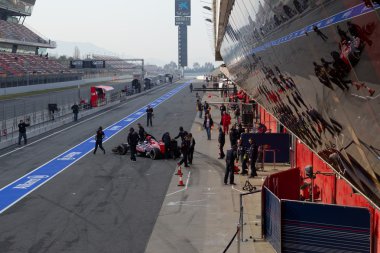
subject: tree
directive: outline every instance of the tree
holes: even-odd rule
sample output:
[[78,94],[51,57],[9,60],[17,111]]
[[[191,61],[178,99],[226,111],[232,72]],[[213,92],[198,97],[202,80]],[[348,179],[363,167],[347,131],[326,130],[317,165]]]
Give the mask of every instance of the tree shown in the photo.
[[171,71],[177,70],[177,68],[178,68],[176,63],[172,61],[168,64],[164,65],[164,69],[166,72]]
[[193,65],[193,69],[196,70],[200,69],[201,66],[200,65],[198,62],[195,62]]
[[213,70],[215,68],[213,64],[209,62],[206,62],[204,66],[204,69],[207,70]]

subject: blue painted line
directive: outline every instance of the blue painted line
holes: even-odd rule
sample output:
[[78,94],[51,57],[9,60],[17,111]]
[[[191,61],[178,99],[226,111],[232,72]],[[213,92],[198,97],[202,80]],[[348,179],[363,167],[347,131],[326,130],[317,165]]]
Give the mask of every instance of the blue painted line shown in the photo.
[[338,23],[369,13],[375,10],[380,8],[380,4],[374,4],[374,8],[369,8],[362,4],[358,5],[344,11],[338,13],[325,19],[318,21],[299,30],[282,37],[276,40],[271,41],[266,43],[259,47],[253,49],[249,54],[257,53],[265,50],[268,48],[276,46],[285,43],[290,42],[290,41],[300,37],[305,36],[305,32],[309,33],[314,31],[313,28],[314,25],[321,29],[325,28]]
[[[94,150],[94,142],[95,144],[94,135],[69,150],[61,154],[34,170],[24,176],[9,184],[0,190],[0,214],[2,213],[32,192],[49,181],[89,153]],[[103,142],[105,142],[146,114],[147,105],[142,107],[133,113],[108,127],[103,130],[106,136]],[[191,82],[187,82],[176,88],[150,103],[151,107],[155,108],[172,97],[186,87]]]

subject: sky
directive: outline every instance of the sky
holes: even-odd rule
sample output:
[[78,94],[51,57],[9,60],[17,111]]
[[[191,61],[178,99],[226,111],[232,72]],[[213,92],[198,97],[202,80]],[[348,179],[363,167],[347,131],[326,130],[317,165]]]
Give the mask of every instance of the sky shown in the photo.
[[[84,42],[91,42],[97,46],[116,53],[121,57],[130,56],[147,59],[152,63],[161,65],[173,61],[177,63],[178,59],[178,29],[174,24],[174,0],[70,0],[37,0],[31,17],[26,18],[25,23],[44,36],[55,41]],[[188,47],[189,67],[195,62],[203,63],[207,62],[214,62],[209,37],[211,24],[206,23],[204,18],[210,18],[210,13],[201,7],[208,4],[212,0],[192,0],[192,23],[188,30]]]

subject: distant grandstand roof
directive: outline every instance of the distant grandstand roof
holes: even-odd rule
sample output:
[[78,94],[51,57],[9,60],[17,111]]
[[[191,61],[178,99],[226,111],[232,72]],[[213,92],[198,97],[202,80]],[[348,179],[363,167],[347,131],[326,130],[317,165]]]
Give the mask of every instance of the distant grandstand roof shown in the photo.
[[9,22],[0,19],[0,42],[14,44],[37,46],[44,48],[55,48],[55,42],[51,41],[52,40],[45,39],[35,33],[26,27],[20,24]]
[[33,7],[35,4],[36,0],[0,0],[0,16],[5,16],[3,15],[10,16],[30,16],[32,13]]

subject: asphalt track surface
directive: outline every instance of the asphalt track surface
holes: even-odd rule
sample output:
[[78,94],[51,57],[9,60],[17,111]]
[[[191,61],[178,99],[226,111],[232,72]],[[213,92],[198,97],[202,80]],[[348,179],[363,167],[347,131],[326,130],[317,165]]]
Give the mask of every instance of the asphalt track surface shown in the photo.
[[[75,163],[50,181],[33,192],[0,215],[0,252],[26,252],[30,253],[39,252],[113,252],[144,252],[159,212],[175,167],[175,160],[161,160],[153,161],[148,158],[138,158],[137,162],[131,162],[128,156],[118,156],[111,153],[112,148],[125,141],[128,131],[128,127],[105,143],[106,155],[99,151],[95,156],[91,153]],[[31,145],[2,157],[0,152],[0,188],[3,187],[92,136],[100,125],[106,127],[123,118],[181,84],[170,85],[126,103],[96,118],[81,121],[69,129]],[[187,87],[162,104],[154,111],[153,128],[146,128],[146,131],[160,138],[165,131],[169,131],[173,136],[177,134],[179,126],[189,129],[195,117],[195,96],[191,95]],[[136,126],[139,121],[145,125],[146,118],[144,117],[132,125]],[[31,143],[39,139],[30,139]]]

